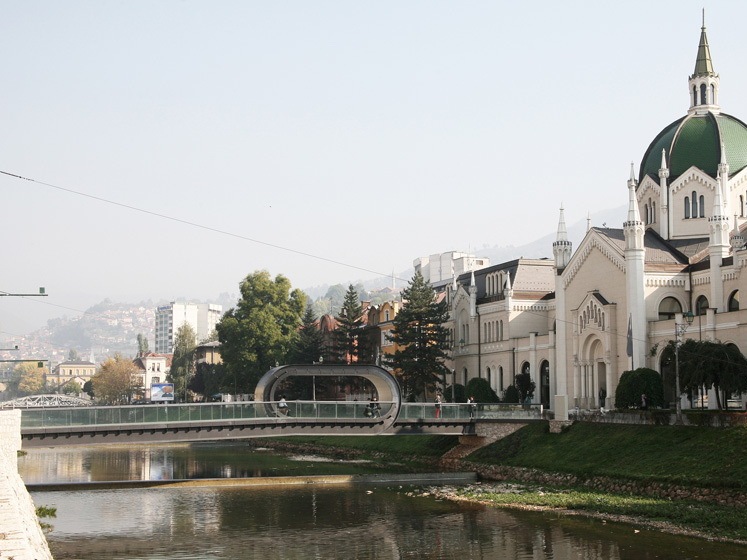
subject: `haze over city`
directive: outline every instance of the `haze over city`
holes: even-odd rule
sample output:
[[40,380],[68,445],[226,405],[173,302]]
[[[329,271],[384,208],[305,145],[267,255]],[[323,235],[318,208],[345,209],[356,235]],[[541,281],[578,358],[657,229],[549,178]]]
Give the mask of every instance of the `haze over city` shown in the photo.
[[[739,24],[747,6],[729,2],[586,3],[390,2],[371,4],[340,2],[192,2],[124,3],[5,1],[0,26],[3,72],[0,192],[3,197],[3,292],[29,293],[44,285],[48,298],[0,298],[0,338],[8,341],[58,315],[75,315],[105,298],[123,301],[209,299],[221,293],[237,293],[240,279],[259,268],[287,276],[295,287],[354,282],[407,270],[415,257],[451,250],[479,253],[492,246],[522,245],[554,231],[562,203],[569,224],[625,203],[630,161],[637,165],[652,137],[688,109],[687,76],[691,73],[703,6],[716,70],[722,74],[721,105],[726,114],[747,115],[747,76]],[[692,31],[676,40],[646,41],[672,29]]]

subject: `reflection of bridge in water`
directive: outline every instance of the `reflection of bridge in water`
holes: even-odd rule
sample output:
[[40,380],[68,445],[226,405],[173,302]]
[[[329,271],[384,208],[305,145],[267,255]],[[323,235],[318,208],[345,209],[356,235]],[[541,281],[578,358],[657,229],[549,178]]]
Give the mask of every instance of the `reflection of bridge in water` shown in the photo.
[[[439,435],[475,435],[477,422],[525,422],[541,419],[541,407],[492,404],[476,405],[442,403],[438,410],[433,403],[402,403],[398,382],[388,371],[376,366],[328,365],[324,366],[282,366],[272,369],[259,380],[255,394],[255,401],[241,402],[186,404],[160,404],[96,407],[39,407],[22,409],[21,432],[24,447],[111,443],[187,442],[298,435],[333,435],[337,436],[430,434]],[[278,396],[299,379],[313,382],[333,378],[358,379],[371,387],[377,401],[323,400],[284,400]]]

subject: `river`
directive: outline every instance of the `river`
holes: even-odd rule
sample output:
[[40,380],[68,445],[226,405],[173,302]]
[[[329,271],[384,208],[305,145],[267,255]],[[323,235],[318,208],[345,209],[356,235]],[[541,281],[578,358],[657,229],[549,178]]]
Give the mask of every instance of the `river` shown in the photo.
[[[544,513],[505,510],[439,500],[420,488],[396,485],[322,485],[230,487],[209,486],[31,492],[37,506],[57,507],[57,518],[47,520],[53,527],[47,536],[55,560],[72,559],[201,559],[349,559],[372,560],[409,559],[625,560],[744,559],[747,555],[745,547],[663,534],[626,525]],[[19,471],[27,484],[127,480],[192,479],[344,474],[386,470],[388,466],[369,463],[329,461],[320,457],[279,454],[240,443],[208,445],[112,446],[33,449],[19,460]]]

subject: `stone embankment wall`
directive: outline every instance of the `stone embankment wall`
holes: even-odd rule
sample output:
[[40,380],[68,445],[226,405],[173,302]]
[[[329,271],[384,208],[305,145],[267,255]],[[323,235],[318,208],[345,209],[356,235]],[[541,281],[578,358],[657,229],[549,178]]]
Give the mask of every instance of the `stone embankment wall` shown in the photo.
[[21,435],[20,430],[21,410],[0,411],[0,559],[27,560],[51,560],[52,558],[46,539],[38,521],[34,504],[18,472],[17,452],[21,447]]

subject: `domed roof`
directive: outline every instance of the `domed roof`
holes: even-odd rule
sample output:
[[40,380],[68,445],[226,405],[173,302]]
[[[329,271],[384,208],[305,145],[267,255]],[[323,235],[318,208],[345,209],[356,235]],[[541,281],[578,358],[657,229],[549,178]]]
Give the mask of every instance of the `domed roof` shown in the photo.
[[747,167],[747,125],[740,120],[727,114],[708,111],[704,114],[690,114],[670,124],[660,132],[646,150],[640,169],[639,185],[647,175],[659,182],[658,174],[661,164],[662,149],[665,150],[670,183],[691,167],[695,166],[713,178],[717,177],[718,165],[721,159],[721,147],[723,143],[730,177]]

